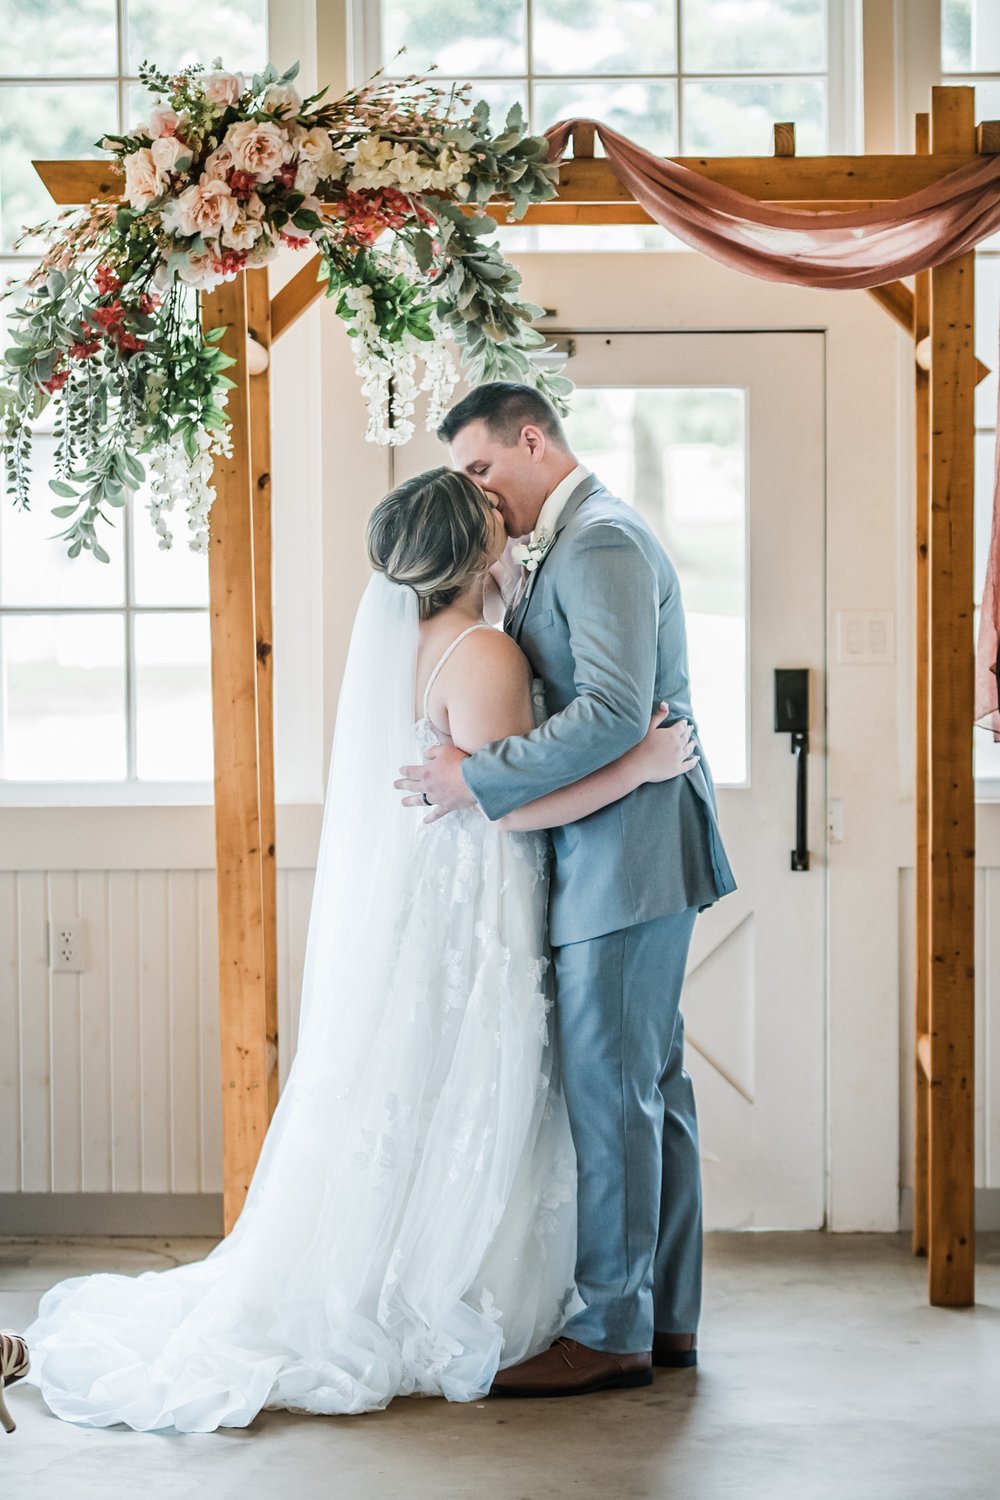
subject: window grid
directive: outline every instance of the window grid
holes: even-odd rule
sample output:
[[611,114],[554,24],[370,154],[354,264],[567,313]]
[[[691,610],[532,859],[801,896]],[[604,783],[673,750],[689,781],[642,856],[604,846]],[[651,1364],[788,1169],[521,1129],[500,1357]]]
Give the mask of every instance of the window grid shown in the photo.
[[[3,626],[6,617],[33,617],[48,618],[71,615],[113,616],[122,619],[124,634],[124,697],[126,744],[126,774],[121,780],[76,782],[70,779],[33,782],[8,776],[0,743],[0,785],[16,789],[19,799],[36,789],[54,795],[69,787],[85,787],[91,799],[105,787],[115,797],[125,788],[159,799],[172,791],[180,791],[187,800],[202,800],[210,793],[211,779],[170,783],[138,778],[137,713],[138,664],[136,659],[135,620],[139,615],[208,615],[208,605],[172,604],[139,605],[135,598],[134,518],[132,501],[121,510],[124,603],[60,606],[6,605],[0,597],[0,658],[2,662]],[[126,0],[116,0],[116,73],[77,75],[32,75],[0,74],[0,87],[105,86],[113,82],[116,86],[117,132],[123,132],[131,122],[125,117],[130,88],[142,84],[139,76],[124,73],[127,25]],[[20,279],[37,260],[35,253],[0,252],[0,281],[12,275]],[[0,724],[7,722],[6,673],[0,674]],[[54,498],[48,490],[34,504],[50,503]],[[77,566],[98,566],[90,559],[77,559]],[[12,505],[11,497],[4,491],[0,503]],[[174,547],[185,546],[183,537],[175,536]],[[6,308],[0,305],[0,316],[6,316]]]
[[[562,73],[536,71],[533,66],[533,0],[524,0],[525,72],[476,74],[471,81],[476,85],[522,85],[531,122],[536,121],[535,85],[594,83],[674,83],[675,127],[678,152],[685,152],[684,83],[731,81],[763,83],[804,80],[824,82],[827,140],[825,150],[857,150],[859,138],[856,116],[858,92],[853,73],[860,59],[857,7],[849,0],[825,5],[827,63],[825,69],[693,70],[685,69],[682,6],[678,0],[674,14],[676,70],[670,71]],[[354,70],[357,77],[367,77],[382,64],[381,0],[353,0],[355,49]],[[463,80],[451,73],[434,76],[442,84]]]

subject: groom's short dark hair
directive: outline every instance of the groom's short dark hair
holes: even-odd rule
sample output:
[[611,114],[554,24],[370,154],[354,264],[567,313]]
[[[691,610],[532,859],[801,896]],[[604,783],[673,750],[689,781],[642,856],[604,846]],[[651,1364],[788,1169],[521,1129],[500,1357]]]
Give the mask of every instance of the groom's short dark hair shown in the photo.
[[450,443],[459,431],[474,420],[482,420],[490,432],[505,446],[515,446],[525,425],[538,426],[555,445],[569,452],[569,444],[557,410],[549,399],[534,387],[514,382],[499,381],[484,384],[474,389],[448,412],[437,429],[437,435],[444,443]]

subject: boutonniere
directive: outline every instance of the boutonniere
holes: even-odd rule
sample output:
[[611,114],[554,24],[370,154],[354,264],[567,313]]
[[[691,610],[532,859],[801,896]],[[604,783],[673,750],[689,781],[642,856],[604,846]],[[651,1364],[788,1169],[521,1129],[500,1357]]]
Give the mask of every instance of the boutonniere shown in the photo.
[[521,564],[529,574],[536,570],[552,542],[552,535],[544,528],[535,533],[526,543],[515,543],[511,550],[511,555],[514,561]]

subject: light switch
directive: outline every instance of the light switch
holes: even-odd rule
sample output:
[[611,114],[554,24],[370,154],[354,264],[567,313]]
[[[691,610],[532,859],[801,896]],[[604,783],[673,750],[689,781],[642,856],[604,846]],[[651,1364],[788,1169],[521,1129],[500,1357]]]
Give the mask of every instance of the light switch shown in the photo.
[[894,660],[894,614],[889,611],[859,611],[850,610],[837,612],[837,659],[840,664],[892,664]]

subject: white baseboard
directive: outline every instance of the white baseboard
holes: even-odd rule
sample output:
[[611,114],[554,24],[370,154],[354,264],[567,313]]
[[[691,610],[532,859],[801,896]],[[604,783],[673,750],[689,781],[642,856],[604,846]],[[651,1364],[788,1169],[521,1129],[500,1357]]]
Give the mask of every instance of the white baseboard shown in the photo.
[[70,1235],[161,1237],[165,1235],[210,1236],[221,1238],[223,1234],[223,1202],[221,1194],[63,1193],[1,1193],[0,1198],[0,1235],[36,1235],[44,1237]]
[[[976,1188],[975,1193],[975,1210],[976,1228],[980,1231],[993,1231],[1000,1230],[1000,1188]],[[900,1230],[911,1230],[913,1222],[913,1188],[901,1188],[900,1193]]]

